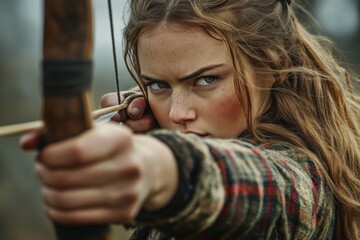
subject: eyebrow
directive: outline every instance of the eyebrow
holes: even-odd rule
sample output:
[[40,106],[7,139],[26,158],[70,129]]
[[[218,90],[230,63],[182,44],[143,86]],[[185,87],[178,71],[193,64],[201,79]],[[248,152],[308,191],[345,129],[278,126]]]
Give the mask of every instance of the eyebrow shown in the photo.
[[[202,74],[207,71],[214,70],[212,69],[218,68],[224,66],[224,64],[214,64],[216,65],[212,65],[204,67],[199,69],[194,72],[187,75],[178,79],[180,81],[184,81],[189,80],[201,75]],[[144,75],[141,75],[142,78],[148,81],[161,82],[165,81],[164,80],[156,79],[155,78]]]

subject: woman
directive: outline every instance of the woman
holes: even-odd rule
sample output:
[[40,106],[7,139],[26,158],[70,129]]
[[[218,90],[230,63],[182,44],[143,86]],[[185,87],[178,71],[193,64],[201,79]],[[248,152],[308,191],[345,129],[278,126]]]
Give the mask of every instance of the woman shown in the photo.
[[[81,136],[49,146],[40,153],[37,169],[47,213],[53,221],[68,224],[135,223],[136,229],[131,239],[162,239],[183,238],[206,239],[359,239],[360,203],[359,95],[351,88],[349,75],[331,56],[322,41],[305,30],[294,14],[295,3],[291,1],[269,0],[135,0],[130,2],[131,13],[125,32],[125,56],[129,70],[145,95],[149,107],[161,130],[150,131],[145,134],[133,133],[152,129],[150,114],[139,120],[127,120],[129,126],[109,124],[95,127]],[[30,134],[22,142],[24,149],[34,149],[38,135]],[[103,101],[111,101],[110,94]]]

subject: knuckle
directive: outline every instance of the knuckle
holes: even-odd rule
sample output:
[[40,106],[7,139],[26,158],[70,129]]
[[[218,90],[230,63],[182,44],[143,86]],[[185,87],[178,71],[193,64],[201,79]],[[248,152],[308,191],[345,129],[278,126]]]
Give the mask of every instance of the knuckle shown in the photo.
[[81,164],[85,162],[84,151],[83,147],[80,141],[78,139],[76,142],[75,140],[71,147],[71,151],[73,158],[74,163],[76,163]]
[[127,171],[127,175],[132,179],[140,179],[142,175],[142,169],[141,164],[137,161],[133,161],[128,167]]
[[104,95],[101,98],[100,103],[101,107],[108,107],[114,105],[114,103],[113,99],[114,93],[108,93]]
[[119,204],[121,201],[121,195],[117,194],[113,194],[111,195],[107,198],[107,202],[108,206],[112,207],[116,207],[120,205]]
[[108,97],[109,99],[109,94],[106,94],[102,96],[100,100],[100,105],[101,107],[105,107],[109,106]]
[[57,171],[52,174],[52,180],[51,182],[53,186],[59,188],[66,187],[68,184],[69,177],[68,174],[63,171]]
[[114,195],[108,198],[109,200],[108,205],[112,207],[125,206],[131,206],[135,204],[139,198],[139,194],[134,192],[126,192],[128,193],[118,194]]
[[132,209],[128,209],[123,215],[123,221],[126,222],[130,222],[134,220],[136,216],[135,211]]
[[64,195],[55,191],[49,190],[43,190],[42,193],[44,201],[50,206],[55,208],[59,208],[63,209],[68,207],[68,202],[66,198],[66,197],[62,196]]
[[140,197],[140,195],[137,191],[133,190],[131,191],[130,191],[126,194],[125,195],[123,198],[125,200],[123,200],[125,205],[131,205],[137,203]]
[[130,104],[131,107],[138,107],[142,109],[145,109],[147,104],[144,97],[138,97],[134,99],[133,99]]
[[121,163],[118,167],[114,168],[115,173],[118,177],[121,180],[125,179],[134,181],[139,180],[142,174],[142,169],[139,163],[135,162],[137,161],[130,160],[125,166],[122,164]]
[[143,165],[139,157],[136,157],[130,154],[127,157],[126,163],[121,163],[117,169],[118,176],[122,179],[125,177],[130,180],[137,180],[141,178],[143,171]]

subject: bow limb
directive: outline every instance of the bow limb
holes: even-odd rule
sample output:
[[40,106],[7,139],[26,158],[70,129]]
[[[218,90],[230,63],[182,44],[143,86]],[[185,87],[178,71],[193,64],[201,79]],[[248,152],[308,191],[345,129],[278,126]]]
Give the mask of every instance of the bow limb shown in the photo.
[[[44,143],[47,144],[65,139],[76,135],[90,128],[92,124],[91,109],[91,97],[89,89],[91,84],[92,68],[93,33],[91,0],[45,0],[44,9],[43,69],[43,118],[45,126]],[[56,234],[59,240],[83,240],[87,239],[98,240],[109,240],[107,225],[85,226],[64,226],[55,223]]]

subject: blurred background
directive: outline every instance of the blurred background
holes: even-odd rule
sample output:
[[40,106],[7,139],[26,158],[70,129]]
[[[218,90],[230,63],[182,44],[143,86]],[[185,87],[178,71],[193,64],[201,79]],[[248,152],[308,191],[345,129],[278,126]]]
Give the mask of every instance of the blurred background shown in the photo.
[[[42,0],[0,0],[0,126],[17,123],[41,119],[40,69],[42,34]],[[34,153],[27,153],[20,150],[19,143],[20,136],[0,137],[0,240],[50,240],[54,239],[52,226],[44,215],[39,194],[39,188],[33,170]],[[319,27],[322,32],[332,38],[340,51],[339,58],[343,62],[355,72],[360,73],[360,0],[313,0],[304,2],[308,8],[319,22]],[[108,92],[115,91],[114,71],[107,1],[101,0],[94,0],[95,37],[94,58],[95,66],[94,70],[93,95],[94,106],[98,107],[101,96]],[[124,66],[121,55],[121,49],[123,21],[122,15],[126,0],[112,0],[118,54],[121,90],[134,86]],[[129,234],[122,226],[114,226],[113,233],[116,239],[128,239]]]

